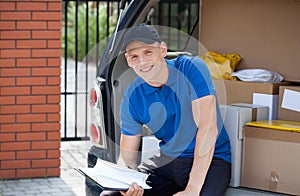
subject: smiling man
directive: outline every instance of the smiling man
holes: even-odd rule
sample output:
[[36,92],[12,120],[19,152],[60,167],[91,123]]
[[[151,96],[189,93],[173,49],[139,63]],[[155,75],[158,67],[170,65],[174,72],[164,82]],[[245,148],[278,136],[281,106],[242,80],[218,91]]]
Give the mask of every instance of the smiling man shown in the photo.
[[163,42],[159,43],[157,42],[150,44],[145,43],[141,41],[134,40],[127,46],[125,56],[129,66],[135,71],[137,75],[144,79],[149,85],[156,87],[160,87],[166,83],[168,78],[168,69],[165,61],[163,57],[167,55],[167,45]]
[[[196,57],[180,56],[171,60],[165,59],[167,52],[167,46],[161,39],[158,33],[152,26],[141,24],[128,30],[124,38],[125,56],[129,66],[133,69],[138,76],[131,84],[126,91],[122,101],[120,114],[121,118],[121,128],[120,155],[127,166],[149,174],[147,183],[153,189],[143,190],[134,183],[127,192],[121,192],[118,194],[127,195],[185,195],[220,196],[224,195],[230,180],[231,168],[231,162],[230,143],[227,134],[222,122],[216,97],[216,93],[207,67],[203,61]],[[137,165],[137,156],[141,140],[143,124],[147,126],[160,141],[160,153],[144,161],[141,165]]]

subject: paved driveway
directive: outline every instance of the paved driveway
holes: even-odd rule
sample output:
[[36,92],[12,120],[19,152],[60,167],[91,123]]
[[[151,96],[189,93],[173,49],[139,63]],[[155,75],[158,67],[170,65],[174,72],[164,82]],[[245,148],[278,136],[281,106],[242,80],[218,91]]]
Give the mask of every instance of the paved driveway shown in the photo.
[[28,179],[8,180],[0,180],[0,196],[17,196],[21,195],[28,196],[42,195],[53,196],[62,196],[66,195],[71,196],[81,196],[85,195],[85,186],[84,177],[82,176],[73,169],[75,167],[87,167],[87,153],[90,147],[90,143],[86,141],[77,141],[73,142],[61,142],[61,177],[43,178]]

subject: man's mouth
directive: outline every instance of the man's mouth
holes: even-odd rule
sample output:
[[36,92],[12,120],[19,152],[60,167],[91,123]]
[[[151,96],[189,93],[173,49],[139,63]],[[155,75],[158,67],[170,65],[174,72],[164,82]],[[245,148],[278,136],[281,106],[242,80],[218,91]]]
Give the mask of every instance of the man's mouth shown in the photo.
[[140,72],[144,72],[144,73],[149,71],[155,66],[153,65],[149,66],[148,66],[140,69]]

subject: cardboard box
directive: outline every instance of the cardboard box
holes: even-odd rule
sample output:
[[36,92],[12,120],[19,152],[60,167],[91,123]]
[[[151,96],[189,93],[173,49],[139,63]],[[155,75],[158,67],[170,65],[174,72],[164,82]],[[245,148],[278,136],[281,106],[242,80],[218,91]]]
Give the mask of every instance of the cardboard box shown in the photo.
[[277,83],[273,83],[251,82],[236,81],[230,80],[225,80],[213,79],[215,87],[218,97],[219,104],[226,105],[226,104],[239,103],[247,103],[252,104],[253,102],[253,94],[256,93],[272,95],[278,95],[279,93],[279,87],[283,85],[287,85],[290,83],[285,82]]
[[243,160],[241,186],[258,189],[282,193],[300,195],[300,156],[298,156],[300,151],[300,133],[273,129],[244,126],[244,131],[245,135],[243,145]]
[[267,120],[269,115],[269,108],[266,106],[252,104],[242,103],[237,103],[233,104],[230,105],[234,106],[243,107],[247,108],[251,108],[252,110],[252,117],[251,121],[256,121]]
[[243,127],[246,123],[250,121],[261,120],[268,118],[268,108],[263,106],[254,106],[250,104],[240,104],[240,106],[226,105],[220,105],[220,110],[222,117],[224,121],[224,125],[227,131],[230,140],[232,157],[231,158],[232,163],[231,180],[229,185],[232,187],[236,187],[240,186],[241,177],[242,159],[242,153],[243,131]]
[[300,122],[300,86],[281,86],[279,92],[279,102],[278,117],[280,120],[284,120]]

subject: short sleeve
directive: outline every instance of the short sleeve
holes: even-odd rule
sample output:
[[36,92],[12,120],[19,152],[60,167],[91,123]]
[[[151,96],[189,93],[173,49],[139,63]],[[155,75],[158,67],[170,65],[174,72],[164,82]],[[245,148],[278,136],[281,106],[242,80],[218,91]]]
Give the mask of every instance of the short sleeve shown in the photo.
[[191,102],[192,101],[199,98],[210,95],[216,95],[216,94],[213,82],[208,68],[204,62],[200,58],[196,57],[185,57],[181,60],[184,68],[182,68],[185,75],[190,83],[191,98]]

